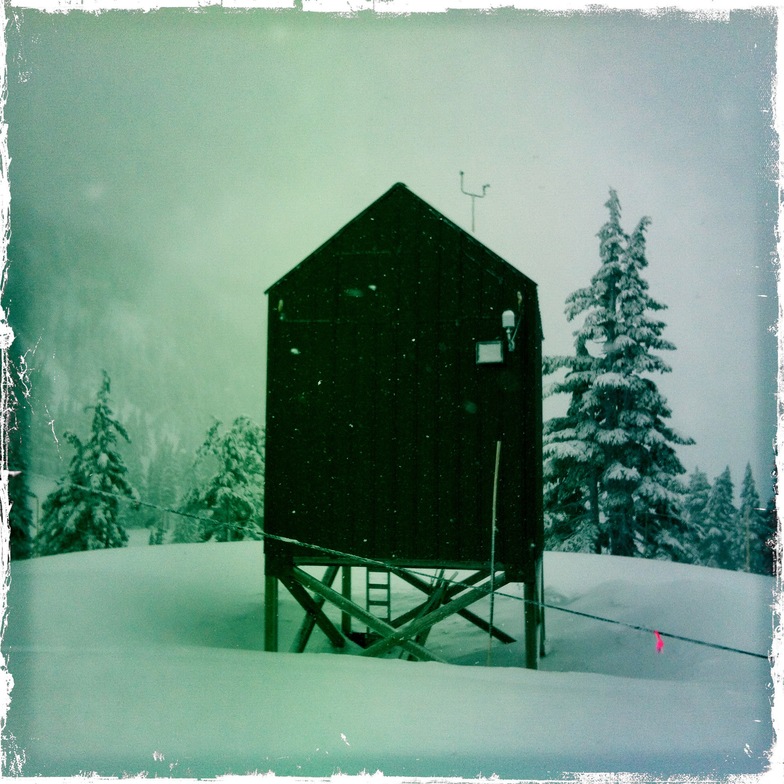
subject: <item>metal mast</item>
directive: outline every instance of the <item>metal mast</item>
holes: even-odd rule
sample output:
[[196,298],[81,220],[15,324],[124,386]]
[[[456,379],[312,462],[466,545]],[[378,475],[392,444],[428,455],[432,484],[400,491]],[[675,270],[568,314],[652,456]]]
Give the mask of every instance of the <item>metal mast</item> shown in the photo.
[[484,198],[487,190],[491,185],[487,184],[483,185],[481,194],[469,192],[464,189],[463,181],[464,179],[464,172],[460,170],[460,185],[462,193],[471,197],[471,221],[472,219],[471,227],[472,233],[475,233],[475,202],[477,198]]

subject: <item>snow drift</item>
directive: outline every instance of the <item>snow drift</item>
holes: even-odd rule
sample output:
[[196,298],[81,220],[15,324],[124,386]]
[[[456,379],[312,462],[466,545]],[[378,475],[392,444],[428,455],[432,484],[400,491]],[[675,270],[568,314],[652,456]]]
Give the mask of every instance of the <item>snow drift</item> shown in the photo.
[[[253,771],[306,776],[383,771],[386,775],[527,778],[559,777],[568,771],[628,771],[662,775],[720,775],[763,771],[773,741],[770,664],[766,659],[675,639],[670,634],[766,655],[772,642],[773,579],[666,562],[547,552],[545,556],[546,603],[661,631],[666,646],[658,653],[653,633],[552,609],[546,611],[547,653],[539,671],[524,670],[522,586],[508,585],[495,603],[495,622],[520,641],[505,647],[459,617],[435,627],[427,645],[454,664],[413,662],[335,654],[317,630],[305,654],[263,652],[263,551],[259,543],[170,545],[59,555],[11,564],[8,623],[2,647],[14,682],[5,736],[6,773],[58,776],[94,771],[102,775],[212,776]],[[281,647],[285,650],[302,617],[297,605],[281,591]],[[392,597],[401,607],[416,597],[401,582]]]

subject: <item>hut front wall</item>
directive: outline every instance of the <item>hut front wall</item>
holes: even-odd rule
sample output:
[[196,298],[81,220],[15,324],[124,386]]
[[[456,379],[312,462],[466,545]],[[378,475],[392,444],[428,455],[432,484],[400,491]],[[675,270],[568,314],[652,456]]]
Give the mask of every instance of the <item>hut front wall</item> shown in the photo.
[[[529,280],[504,265],[488,264],[471,242],[438,219],[422,221],[398,209],[382,227],[380,215],[343,232],[270,292],[265,503],[266,531],[339,551],[405,565],[482,566],[489,562],[496,441],[502,441],[498,499],[496,558],[520,579],[531,579],[533,559],[541,550],[541,355],[536,292]],[[476,341],[501,338],[501,311],[518,308],[518,290],[524,298],[516,351],[501,365],[476,365]],[[267,559],[287,561],[292,555],[324,562],[323,554],[268,542]]]

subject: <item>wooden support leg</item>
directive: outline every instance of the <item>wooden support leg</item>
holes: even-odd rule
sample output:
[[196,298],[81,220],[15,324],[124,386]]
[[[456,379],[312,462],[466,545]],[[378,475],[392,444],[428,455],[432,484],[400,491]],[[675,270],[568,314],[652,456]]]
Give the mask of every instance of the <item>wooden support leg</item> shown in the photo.
[[540,658],[546,656],[545,643],[545,618],[544,595],[543,566],[543,562],[541,557],[538,564],[538,577],[539,607],[540,613],[539,620],[540,624],[539,639],[539,644],[540,648],[539,652]]
[[265,651],[274,652],[278,651],[278,582],[276,577],[265,574],[265,592],[264,596],[265,612]]
[[[352,597],[352,568],[349,564],[342,567],[342,593],[344,597],[350,601]],[[351,633],[351,615],[344,611],[341,613],[341,629],[344,636],[348,637]]]
[[526,667],[530,669],[538,669],[538,642],[537,638],[538,624],[538,615],[537,598],[538,594],[536,582],[526,582],[524,585],[524,599],[525,637],[526,659]]

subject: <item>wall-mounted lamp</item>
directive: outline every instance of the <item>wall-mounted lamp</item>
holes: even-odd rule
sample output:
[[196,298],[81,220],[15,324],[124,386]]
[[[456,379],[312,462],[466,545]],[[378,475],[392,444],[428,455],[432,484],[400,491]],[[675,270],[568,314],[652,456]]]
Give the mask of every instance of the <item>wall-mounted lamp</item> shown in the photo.
[[[499,364],[504,362],[504,341],[502,340],[480,341],[476,343],[476,364]],[[501,317],[502,327],[506,333],[506,344],[508,353],[512,353],[515,348],[515,339],[522,320],[510,309],[503,312]],[[522,311],[522,295],[518,291],[518,303]]]
[[515,326],[516,318],[514,312],[511,310],[507,310],[502,313],[502,327],[505,329],[507,337],[507,345],[510,353],[514,351],[516,331]]

